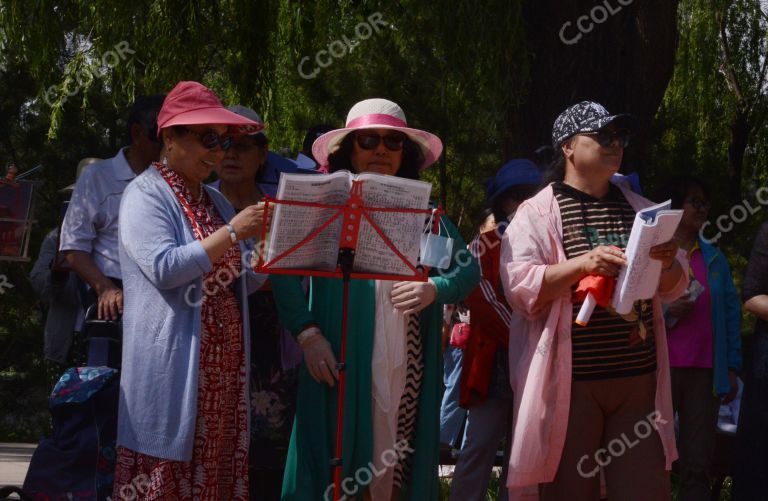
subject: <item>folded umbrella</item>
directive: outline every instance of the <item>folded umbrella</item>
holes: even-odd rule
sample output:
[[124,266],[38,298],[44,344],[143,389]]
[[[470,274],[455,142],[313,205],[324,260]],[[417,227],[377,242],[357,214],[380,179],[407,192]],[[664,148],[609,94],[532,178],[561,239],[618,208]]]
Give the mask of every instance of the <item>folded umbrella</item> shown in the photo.
[[580,280],[572,300],[574,303],[584,301],[575,321],[579,326],[586,326],[588,323],[595,306],[599,305],[605,308],[609,305],[612,299],[616,282],[616,278],[600,275],[588,275]]

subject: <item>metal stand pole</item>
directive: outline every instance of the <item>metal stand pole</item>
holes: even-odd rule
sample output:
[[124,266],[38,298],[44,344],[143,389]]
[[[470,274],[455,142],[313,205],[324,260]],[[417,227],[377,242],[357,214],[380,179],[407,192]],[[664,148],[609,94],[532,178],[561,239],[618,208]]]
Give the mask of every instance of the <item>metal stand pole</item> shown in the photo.
[[343,287],[342,319],[341,332],[340,351],[337,368],[339,374],[338,387],[337,410],[335,446],[335,454],[331,461],[333,471],[334,493],[333,500],[337,501],[342,498],[341,489],[343,433],[343,426],[345,391],[346,373],[345,369],[348,326],[348,307],[350,276],[354,259],[354,249],[342,247],[339,251],[339,265],[342,271]]

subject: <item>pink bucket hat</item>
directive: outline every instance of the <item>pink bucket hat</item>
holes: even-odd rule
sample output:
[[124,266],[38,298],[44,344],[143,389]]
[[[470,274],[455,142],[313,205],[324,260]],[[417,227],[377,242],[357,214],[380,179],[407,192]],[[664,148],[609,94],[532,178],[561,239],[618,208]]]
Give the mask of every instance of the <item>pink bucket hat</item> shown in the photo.
[[159,112],[157,121],[159,138],[162,129],[173,126],[182,125],[219,124],[232,126],[235,133],[246,134],[260,131],[264,128],[264,124],[249,119],[226,109],[214,92],[198,82],[190,81],[180,81],[166,97]]
[[408,128],[405,115],[401,107],[395,103],[386,99],[374,98],[358,102],[350,110],[347,116],[345,128],[333,130],[324,134],[315,140],[312,147],[312,152],[319,165],[324,166],[328,165],[328,156],[337,150],[344,137],[351,132],[363,129],[388,129],[400,131],[408,136],[421,150],[425,160],[418,169],[422,170],[434,163],[439,157],[443,149],[442,141],[435,135],[419,129]]

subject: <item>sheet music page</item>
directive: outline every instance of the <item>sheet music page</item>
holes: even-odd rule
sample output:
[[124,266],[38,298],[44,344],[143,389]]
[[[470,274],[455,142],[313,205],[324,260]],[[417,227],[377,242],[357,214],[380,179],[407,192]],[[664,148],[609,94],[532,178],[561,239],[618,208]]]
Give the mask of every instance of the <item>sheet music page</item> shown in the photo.
[[649,258],[649,251],[654,246],[671,240],[682,217],[683,210],[671,210],[671,199],[666,202],[649,207],[637,213],[627,245],[625,253],[627,257],[628,266],[622,268],[619,274],[612,303],[615,310],[620,314],[628,314],[636,300],[652,298],[658,286],[661,270],[661,261]]
[[[365,207],[409,208],[427,210],[431,191],[431,183],[392,176],[372,174],[361,174],[355,178],[363,182],[363,198]],[[410,275],[414,274],[389,247],[369,223],[364,218],[361,222],[354,265],[354,271],[360,272]],[[368,212],[371,218],[393,244],[408,260],[412,265],[416,266],[419,254],[420,238],[428,218],[425,214],[404,214],[380,212]]]
[[[273,217],[269,236],[267,263],[304,239],[335,214],[336,210],[313,207],[293,206],[277,203]],[[348,200],[351,187],[351,174],[345,170],[328,175],[296,174],[281,174],[276,199],[343,205]],[[274,266],[280,268],[306,268],[324,271],[333,271],[336,267],[338,256],[338,247],[343,219],[341,216],[317,236],[298,249],[276,262]]]

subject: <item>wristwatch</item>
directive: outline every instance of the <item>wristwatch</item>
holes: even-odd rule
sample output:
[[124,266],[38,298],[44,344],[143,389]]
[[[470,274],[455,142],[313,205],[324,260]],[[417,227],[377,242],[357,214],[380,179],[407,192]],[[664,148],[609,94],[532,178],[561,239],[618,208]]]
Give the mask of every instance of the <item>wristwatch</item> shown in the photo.
[[236,241],[238,241],[236,232],[234,228],[231,224],[228,223],[225,225],[230,235],[230,239],[233,244],[238,242]]

